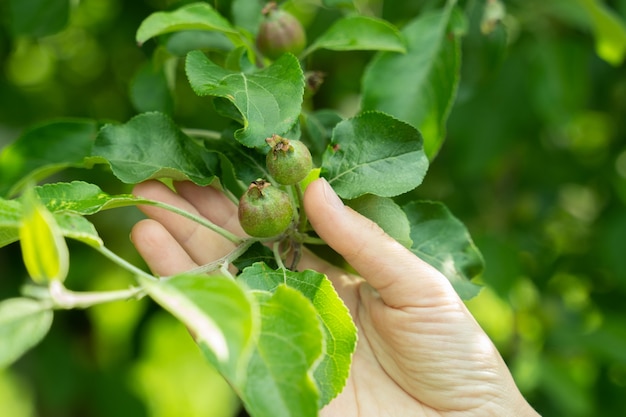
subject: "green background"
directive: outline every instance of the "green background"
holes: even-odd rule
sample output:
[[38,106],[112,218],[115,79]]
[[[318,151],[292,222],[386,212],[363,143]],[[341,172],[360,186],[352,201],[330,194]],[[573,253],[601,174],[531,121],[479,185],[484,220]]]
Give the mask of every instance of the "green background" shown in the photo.
[[[626,71],[618,45],[625,45],[626,0],[606,1],[603,6],[618,25],[613,32],[609,24],[595,25],[586,5],[601,3],[583,0],[534,0],[506,1],[507,17],[488,35],[480,32],[484,1],[459,2],[469,18],[463,44],[461,83],[448,124],[448,137],[420,187],[415,191],[416,197],[441,201],[467,226],[486,260],[482,293],[467,304],[499,348],[523,393],[543,416],[622,416],[626,405],[626,217]],[[84,311],[57,312],[50,335],[10,369],[0,370],[0,416],[228,416],[238,413],[238,405],[229,390],[204,360],[182,326],[148,302],[106,304]],[[79,117],[125,122],[152,102],[159,102],[182,126],[206,127],[214,114],[210,100],[195,97],[179,68],[176,96],[166,100],[159,89],[142,90],[135,76],[150,74],[149,58],[154,44],[138,47],[134,40],[137,27],[150,12],[176,7],[182,3],[163,1],[84,0],[77,3],[57,0],[0,1],[0,148],[17,138],[26,127],[54,118]],[[335,107],[347,116],[355,113],[361,76],[372,53],[317,51],[314,59],[328,76],[314,100],[317,108]],[[70,243],[72,267],[67,286],[77,289],[106,289],[126,286],[132,280],[81,244]],[[136,264],[142,264],[128,239],[128,230],[141,217],[134,208],[96,215],[94,219],[106,244]],[[26,276],[17,244],[0,250],[0,300],[17,294]],[[400,27],[408,14],[438,6],[440,1],[360,1]],[[78,178],[106,185],[109,193],[130,191],[100,168],[88,171],[71,170],[55,177],[61,180]],[[324,11],[307,24],[310,35],[317,34],[333,14]],[[229,1],[211,2],[228,17]],[[597,48],[608,38],[609,50]]]

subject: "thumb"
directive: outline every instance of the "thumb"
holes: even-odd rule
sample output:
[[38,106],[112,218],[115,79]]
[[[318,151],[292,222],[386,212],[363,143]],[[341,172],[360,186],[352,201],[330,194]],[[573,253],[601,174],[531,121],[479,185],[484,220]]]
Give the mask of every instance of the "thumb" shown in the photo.
[[305,211],[311,224],[320,237],[346,260],[372,287],[376,289],[385,303],[392,307],[398,308],[410,306],[434,306],[458,301],[458,297],[447,279],[433,267],[422,260],[388,235],[375,223],[350,208],[345,206],[326,180],[322,178],[310,184],[305,191],[304,202]]

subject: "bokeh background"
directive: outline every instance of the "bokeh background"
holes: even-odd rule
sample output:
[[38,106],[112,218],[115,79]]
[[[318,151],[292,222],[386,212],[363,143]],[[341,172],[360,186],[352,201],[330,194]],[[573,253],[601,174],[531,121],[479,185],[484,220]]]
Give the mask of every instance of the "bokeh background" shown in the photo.
[[[469,229],[487,264],[480,281],[486,288],[467,304],[499,348],[523,393],[543,416],[623,416],[626,411],[626,72],[623,57],[626,46],[626,0],[533,0],[503,1],[507,14],[492,28],[481,28],[486,0],[459,1],[468,18],[460,86],[448,125],[448,138],[414,197],[443,201]],[[58,312],[50,334],[10,369],[0,370],[0,415],[9,417],[140,416],[162,417],[231,416],[241,413],[232,393],[204,360],[181,325],[147,301],[111,303],[84,311]],[[77,117],[125,122],[148,105],[139,92],[150,66],[151,44],[139,48],[133,40],[138,24],[151,12],[175,7],[183,3],[165,0],[0,0],[0,149],[30,126],[52,119]],[[337,53],[319,51],[313,60],[328,75],[314,101],[318,108],[334,107],[349,115],[358,110],[359,77],[372,54],[367,52]],[[133,279],[80,244],[70,243],[72,269],[66,285],[79,290],[122,288]],[[141,215],[134,209],[123,209],[93,217],[107,246],[137,265],[143,265],[129,241],[128,232]],[[165,107],[182,126],[203,127],[215,117],[209,100],[198,98],[191,92],[179,67],[175,94]],[[17,244],[0,249],[0,300],[17,294],[26,277]],[[439,1],[358,1],[399,26],[409,13],[441,5]],[[55,179],[82,179],[95,182],[111,193],[130,191],[102,168],[91,170],[68,170]],[[600,8],[615,26],[598,25],[587,7],[590,3]],[[334,16],[326,10],[307,23],[312,34]],[[228,17],[231,0],[210,2]]]

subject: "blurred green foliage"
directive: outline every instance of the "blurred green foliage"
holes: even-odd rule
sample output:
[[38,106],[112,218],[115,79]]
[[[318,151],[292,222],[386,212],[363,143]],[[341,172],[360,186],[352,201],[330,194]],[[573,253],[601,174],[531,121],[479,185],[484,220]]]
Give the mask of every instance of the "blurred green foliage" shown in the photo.
[[[448,138],[417,193],[419,197],[442,201],[467,225],[486,259],[483,292],[467,304],[501,351],[524,394],[543,416],[621,416],[626,408],[626,245],[626,69],[624,65],[626,1],[560,0],[513,0],[504,2],[505,10],[494,9],[494,1],[467,0],[459,4],[466,14],[461,83],[448,125]],[[85,311],[59,312],[48,337],[14,366],[0,372],[0,416],[229,416],[238,411],[233,395],[202,359],[183,328],[145,302],[104,305]],[[16,138],[25,127],[51,118],[80,117],[124,122],[151,103],[131,99],[147,77],[159,80],[165,75],[150,72],[150,42],[140,48],[133,42],[137,26],[149,13],[181,4],[166,0],[84,0],[77,2],[57,0],[0,1],[0,148]],[[318,51],[315,58],[327,78],[313,101],[318,107],[338,107],[346,116],[355,112],[360,77],[372,53]],[[96,253],[75,244],[69,281],[74,289],[119,288],[132,280],[114,267],[93,269]],[[170,101],[159,99],[165,91],[153,91],[157,101],[183,125],[202,127],[213,113],[210,102],[194,96],[178,67],[172,69],[177,93]],[[131,209],[94,219],[106,243],[137,264],[142,263],[126,236],[139,214]],[[0,299],[14,295],[26,275],[15,244],[0,251]],[[371,0],[357,3],[399,25],[408,13],[440,6],[438,1]],[[69,174],[109,185],[108,192],[128,192],[103,169]],[[311,34],[315,34],[335,16],[325,11],[305,17]],[[231,1],[211,2],[228,17]]]

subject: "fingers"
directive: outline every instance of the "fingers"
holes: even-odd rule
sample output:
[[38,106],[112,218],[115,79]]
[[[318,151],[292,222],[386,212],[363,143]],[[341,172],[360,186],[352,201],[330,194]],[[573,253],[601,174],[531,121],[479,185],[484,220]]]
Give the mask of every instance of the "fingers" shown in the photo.
[[[235,247],[231,242],[203,226],[170,211],[152,206],[139,206],[141,210],[151,218],[138,223],[133,229],[131,235],[134,244],[154,272],[160,275],[169,275],[191,269],[197,266],[209,263],[229,253]],[[148,181],[136,185],[133,191],[135,195],[148,199],[163,202],[202,216],[219,226],[239,236],[245,235],[238,221],[237,208],[222,192],[212,187],[201,187],[189,182],[175,183],[176,193],[159,181]],[[299,265],[302,268],[308,268],[325,271],[330,265],[306,251]]]
[[305,192],[304,205],[309,220],[316,231],[329,245],[346,259],[372,287],[376,289],[386,304],[393,307],[422,306],[439,305],[450,302],[458,302],[458,297],[445,277],[434,268],[420,259],[403,246],[390,237],[372,221],[362,216],[342,203],[325,179],[320,179],[310,184]]
[[[306,190],[304,204],[309,220],[319,235],[363,276],[379,293],[387,305],[398,307],[416,305],[438,305],[447,298],[459,300],[456,294],[445,277],[383,232],[375,223],[345,206],[324,179],[311,183]],[[212,231],[177,214],[151,206],[141,206],[142,210],[150,217],[160,223],[160,228],[152,223],[140,223],[133,231],[133,241],[154,270],[160,274],[170,273],[166,264],[171,263],[176,272],[210,262],[229,253],[234,247],[231,242]],[[212,187],[200,187],[188,182],[176,183],[177,194],[158,181],[149,181],[135,186],[134,194],[153,200],[158,200],[204,217],[218,225],[240,235],[244,234],[239,225],[236,206],[224,194]],[[169,253],[180,256],[179,260],[172,262]]]
[[193,269],[198,266],[183,248],[163,225],[155,220],[147,219],[139,222],[134,226],[131,232],[131,238],[133,242],[140,254],[149,266],[153,273],[159,276],[165,276],[172,275]]
[[[155,181],[147,181],[136,186],[133,192],[137,195],[148,199],[160,201],[180,208],[194,214],[203,216],[219,226],[229,229],[234,233],[243,234],[238,224],[236,211],[236,207],[224,194],[212,187],[200,187],[191,183],[183,182],[175,184],[179,193],[174,192],[161,182]],[[140,206],[142,211],[162,225],[163,231],[167,231],[171,236],[188,255],[189,259],[198,264],[204,264],[223,256],[230,252],[234,246],[231,242],[214,232],[190,220],[170,211],[152,206]],[[133,233],[133,241],[138,245],[141,240],[137,237],[138,233]],[[139,227],[140,232],[145,229]],[[147,230],[154,232],[151,228]]]
[[217,189],[212,187],[200,187],[191,182],[185,181],[183,182],[177,182],[175,186],[177,193],[191,203],[198,211],[203,216],[220,227],[224,228],[237,235],[244,237],[245,233],[241,227],[238,218],[236,205],[226,197],[224,193]]

